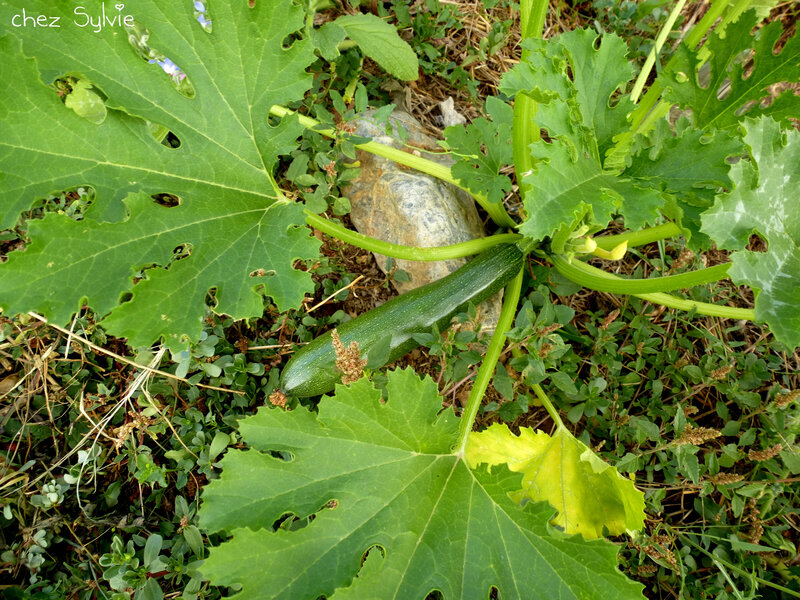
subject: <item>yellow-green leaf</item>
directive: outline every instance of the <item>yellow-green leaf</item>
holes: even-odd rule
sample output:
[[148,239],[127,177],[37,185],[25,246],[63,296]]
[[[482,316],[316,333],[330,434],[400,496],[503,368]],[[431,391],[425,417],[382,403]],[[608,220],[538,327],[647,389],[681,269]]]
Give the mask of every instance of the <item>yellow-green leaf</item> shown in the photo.
[[491,466],[506,464],[511,471],[523,473],[523,487],[516,498],[548,502],[559,511],[551,522],[568,533],[579,533],[588,539],[603,537],[605,528],[610,536],[640,530],[644,521],[644,506],[643,493],[636,489],[632,481],[624,477],[612,466],[606,463],[564,428],[559,428],[552,437],[544,432],[521,427],[520,436],[515,436],[505,424],[495,424],[481,432],[473,432],[469,438],[465,457],[472,468],[484,462]]

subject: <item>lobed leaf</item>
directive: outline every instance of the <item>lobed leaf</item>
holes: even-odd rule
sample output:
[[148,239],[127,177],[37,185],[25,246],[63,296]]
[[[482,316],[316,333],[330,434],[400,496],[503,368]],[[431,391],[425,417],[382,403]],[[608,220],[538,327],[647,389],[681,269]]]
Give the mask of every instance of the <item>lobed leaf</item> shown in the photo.
[[729,187],[727,158],[740,152],[741,144],[728,132],[703,133],[679,124],[674,133],[666,121],[659,124],[651,135],[631,134],[620,148],[614,143],[628,127],[627,116],[634,106],[624,89],[632,75],[632,68],[625,59],[627,48],[624,41],[613,35],[599,35],[592,31],[574,30],[547,41],[525,40],[523,62],[504,77],[501,88],[505,93],[524,93],[536,100],[535,125],[542,130],[542,138],[530,145],[535,168],[523,176],[526,220],[520,225],[520,232],[535,239],[542,239],[563,228],[587,221],[602,229],[614,215],[623,215],[627,228],[634,229],[656,223],[663,214],[675,219],[695,238],[693,245],[701,246],[708,240],[699,233],[699,214],[713,202],[713,197],[720,186]]
[[611,536],[640,531],[644,524],[644,496],[629,479],[622,477],[614,467],[606,463],[563,427],[559,427],[553,436],[524,427],[520,429],[519,436],[513,435],[505,424],[493,424],[484,431],[470,433],[465,459],[473,466],[485,463],[491,466],[506,465],[511,471],[524,473],[519,497],[548,502],[557,509],[558,513],[551,522],[570,534],[577,533],[588,539],[603,538],[606,530]]
[[[727,131],[716,131],[710,134],[691,127],[686,119],[680,119],[675,125],[675,134],[666,120],[659,121],[648,139],[638,138],[625,175],[632,177],[638,187],[646,187],[659,192],[671,199],[662,209],[665,214],[680,223],[691,246],[695,248],[703,248],[709,245],[708,237],[700,232],[700,214],[713,204],[716,195],[720,189],[731,189],[732,183],[729,177],[729,158],[743,152],[743,146],[740,140]],[[626,215],[627,227],[634,229],[650,221],[650,215],[646,213],[637,214],[636,207],[630,206]]]
[[465,127],[452,125],[444,130],[447,144],[458,159],[451,169],[453,176],[466,186],[472,193],[485,195],[490,202],[500,203],[507,192],[511,191],[511,180],[500,172],[503,167],[513,162],[512,141],[512,127],[513,111],[509,105],[494,97],[488,97],[486,103],[486,112],[491,116],[491,122],[482,116]]
[[[730,193],[718,196],[714,206],[702,215],[702,231],[709,236],[721,247],[735,251],[731,257],[733,265],[727,273],[735,283],[748,285],[756,291],[755,308],[756,319],[767,323],[776,338],[792,349],[800,345],[800,213],[797,209],[797,191],[800,187],[800,132],[793,130],[782,132],[779,124],[768,116],[757,119],[745,119],[742,125],[745,143],[750,151],[751,161],[742,160],[731,166],[731,178],[736,186]],[[759,252],[745,249],[754,233],[767,243],[767,251]]]
[[[117,10],[137,20],[128,32],[117,24],[98,31],[76,25],[71,5],[35,0],[2,0],[2,14],[44,14],[60,18],[61,29],[11,28],[0,44],[3,53],[0,104],[5,125],[0,147],[0,171],[5,181],[0,202],[0,227],[11,227],[36,199],[77,185],[94,188],[94,201],[80,222],[56,214],[29,225],[31,243],[0,266],[0,303],[6,314],[35,310],[58,322],[66,322],[85,300],[101,317],[111,312],[107,324],[111,334],[128,336],[132,345],[148,345],[161,335],[174,351],[200,335],[206,294],[214,290],[217,310],[241,318],[262,314],[264,294],[273,298],[282,310],[296,306],[312,285],[309,274],[293,270],[294,259],[316,257],[319,243],[301,230],[300,207],[279,206],[271,173],[279,154],[292,147],[302,128],[296,120],[287,120],[272,128],[266,119],[271,105],[300,100],[312,81],[304,70],[314,59],[311,43],[298,39],[285,48],[284,41],[304,25],[304,10],[283,0],[260,0],[251,10],[245,2],[216,6],[213,34],[204,29],[194,16],[192,2],[166,4],[152,0],[132,0]],[[94,124],[66,107],[45,83],[68,74],[89,82],[105,100],[107,115],[102,124]],[[175,134],[180,147],[166,147],[150,134],[152,124]],[[166,193],[181,205],[168,209],[152,201]],[[190,250],[189,256],[173,261],[177,249]],[[99,14],[101,2],[84,10]]]
[[[519,476],[502,469],[472,471],[451,449],[457,438],[458,420],[450,409],[443,410],[434,381],[407,370],[388,373],[387,400],[364,378],[349,387],[338,386],[335,395],[321,400],[318,416],[302,408],[289,412],[265,408],[241,423],[241,432],[251,451],[231,450],[222,461],[222,476],[204,488],[200,522],[211,531],[227,531],[232,539],[213,549],[202,570],[216,585],[243,586],[237,597],[260,598],[394,598],[421,599],[436,589],[447,599],[485,599],[493,586],[501,597],[640,598],[640,586],[627,580],[616,570],[615,547],[602,540],[587,542],[579,536],[568,537],[546,527],[553,510],[543,503],[521,506],[508,495],[519,488]],[[308,519],[304,528],[291,527],[292,518]],[[284,527],[274,528],[275,522],[288,514]]]
[[[759,21],[755,11],[748,11],[726,27],[723,34],[713,32],[704,46],[693,52],[684,43],[679,47],[672,61],[661,75],[667,88],[666,99],[692,110],[696,126],[705,129],[726,129],[735,127],[745,116],[752,118],[766,114],[778,120],[800,116],[800,99],[790,89],[786,89],[766,105],[765,100],[771,97],[771,89],[774,84],[800,81],[800,37],[796,32],[776,55],[773,50],[782,33],[780,21],[767,24],[754,35],[750,33]],[[711,55],[707,62],[702,58]]]

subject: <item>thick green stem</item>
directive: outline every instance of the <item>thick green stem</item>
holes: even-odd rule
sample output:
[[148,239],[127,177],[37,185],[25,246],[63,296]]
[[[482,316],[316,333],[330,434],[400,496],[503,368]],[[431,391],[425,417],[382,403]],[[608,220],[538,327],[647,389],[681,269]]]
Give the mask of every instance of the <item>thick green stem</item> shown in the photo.
[[[738,319],[755,320],[754,310],[723,306],[708,303],[686,300],[664,293],[656,293],[634,293],[630,294],[646,301],[681,310],[689,311],[694,310],[699,314],[732,319]],[[617,281],[621,287],[625,284],[632,284],[632,280],[625,280],[604,271],[577,261],[571,263],[559,257],[550,257],[559,272],[572,281],[574,276],[580,278],[587,273],[592,273],[601,278]],[[624,291],[616,293],[629,293]]]
[[458,440],[454,447],[455,452],[459,457],[463,456],[467,441],[485,393],[492,378],[506,339],[506,334],[513,323],[521,291],[524,269],[521,269],[519,273],[505,288],[503,304],[497,326],[477,374],[464,410],[460,419]]
[[555,255],[550,258],[557,270],[576,283],[593,290],[623,294],[643,294],[684,289],[724,279],[731,264],[727,263],[675,275],[659,277],[651,279],[623,279],[619,278],[611,279],[599,274],[605,272],[578,260],[570,260],[562,256]]
[[[516,94],[513,112],[512,146],[516,178],[523,198],[530,194],[530,186],[523,181],[525,176],[533,167],[530,145],[539,139],[540,135],[539,130],[534,121],[534,116],[537,108],[534,100],[523,94]],[[521,22],[521,36],[523,40],[527,38],[541,38],[543,33],[545,18],[549,3],[545,0],[522,0],[520,4]],[[522,60],[526,60],[527,51],[523,51]]]
[[629,247],[634,247],[644,245],[653,242],[680,235],[682,230],[678,225],[672,222],[668,222],[660,225],[636,231],[628,232],[616,235],[599,237],[593,238],[599,248],[606,250],[610,250],[616,247],[623,242],[627,242]]
[[713,0],[708,10],[700,21],[693,27],[684,40],[688,47],[694,50],[699,44],[707,32],[708,32],[730,3],[730,0]]
[[[421,172],[428,174],[453,185],[471,194],[476,201],[482,206],[496,224],[503,227],[510,227],[515,228],[516,224],[505,211],[502,204],[490,202],[484,195],[473,193],[454,178],[449,167],[405,151],[372,141],[364,143],[356,144],[355,147],[375,155],[383,157]],[[301,125],[327,137],[335,138],[337,134],[334,129],[322,127],[320,122],[312,118],[297,113],[279,105],[275,105],[270,108],[270,115],[281,117],[293,114],[297,116]]]
[[548,0],[520,0],[520,32],[522,39],[533,37],[542,38],[545,20],[549,4]]
[[487,249],[499,244],[515,242],[522,239],[522,235],[509,233],[495,235],[446,246],[436,247],[418,247],[395,244],[376,239],[348,229],[341,225],[333,222],[306,209],[304,213],[308,224],[317,229],[340,240],[363,249],[399,259],[419,261],[438,261],[469,256],[480,253]]

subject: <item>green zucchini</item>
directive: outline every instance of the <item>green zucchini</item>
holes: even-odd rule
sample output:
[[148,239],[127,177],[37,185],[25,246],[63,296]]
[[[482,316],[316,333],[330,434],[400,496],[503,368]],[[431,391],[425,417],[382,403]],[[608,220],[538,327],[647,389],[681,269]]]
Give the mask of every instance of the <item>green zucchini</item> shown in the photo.
[[[363,356],[371,356],[370,352],[380,346],[381,365],[368,365],[376,368],[394,361],[419,345],[413,338],[414,334],[428,332],[436,325],[440,329],[447,326],[455,315],[465,310],[469,303],[477,304],[502,289],[519,271],[523,265],[524,253],[514,244],[504,244],[492,247],[446,277],[396,297],[338,327],[339,337],[346,348],[355,340]],[[340,380],[330,330],[296,352],[283,369],[280,380],[280,388],[285,394],[297,397],[308,397],[330,392]]]

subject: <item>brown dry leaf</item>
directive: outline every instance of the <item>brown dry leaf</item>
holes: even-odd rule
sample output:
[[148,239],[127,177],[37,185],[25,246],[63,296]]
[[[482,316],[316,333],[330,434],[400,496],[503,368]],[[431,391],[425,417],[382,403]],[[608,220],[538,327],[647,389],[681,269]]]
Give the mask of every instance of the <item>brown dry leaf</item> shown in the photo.
[[18,383],[20,379],[18,374],[14,373],[3,378],[0,382],[0,396],[3,396],[9,393]]

